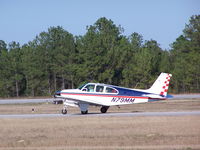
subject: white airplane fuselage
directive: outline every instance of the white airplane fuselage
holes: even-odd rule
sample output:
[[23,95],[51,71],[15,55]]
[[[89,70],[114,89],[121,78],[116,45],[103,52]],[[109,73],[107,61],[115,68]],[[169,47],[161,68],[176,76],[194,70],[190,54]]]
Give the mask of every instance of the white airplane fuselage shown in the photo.
[[[82,113],[87,113],[88,107],[90,105],[102,106],[103,110],[103,111],[100,112],[106,112],[109,106],[120,105],[138,103],[143,103],[158,100],[162,100],[166,99],[167,93],[168,88],[171,75],[172,74],[162,73],[161,74],[158,78],[154,83],[150,89],[144,90],[126,88],[117,86],[98,83],[88,83],[84,85],[77,89],[65,89],[55,94],[55,97],[63,98],[65,100],[64,103],[64,108],[65,110],[67,106],[75,106],[80,108]],[[106,107],[106,111],[105,110]]]

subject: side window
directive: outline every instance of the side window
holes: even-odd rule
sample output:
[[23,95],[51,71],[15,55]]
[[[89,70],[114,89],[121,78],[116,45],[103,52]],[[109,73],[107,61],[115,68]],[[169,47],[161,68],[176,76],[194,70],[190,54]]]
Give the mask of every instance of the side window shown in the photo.
[[88,85],[82,90],[85,90],[86,88],[87,92],[94,92],[94,89],[95,85],[90,85],[92,84]]
[[115,88],[106,87],[106,93],[117,93],[117,90],[113,89]]
[[103,92],[104,86],[98,86],[100,85],[96,86],[96,92]]

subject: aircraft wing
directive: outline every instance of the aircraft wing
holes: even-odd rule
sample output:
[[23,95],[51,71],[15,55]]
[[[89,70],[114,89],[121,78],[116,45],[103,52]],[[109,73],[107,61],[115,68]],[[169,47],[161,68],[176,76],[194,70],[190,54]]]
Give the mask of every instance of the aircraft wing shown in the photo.
[[160,100],[164,99],[173,98],[173,96],[168,94],[166,95],[168,96],[164,96],[155,94],[144,94],[141,96],[149,97],[151,99],[162,99]]
[[63,98],[65,99],[64,104],[70,106],[74,107],[78,107],[80,103],[81,104],[87,104],[97,106],[101,106],[104,104],[97,102],[94,101],[94,99],[91,103],[89,100],[86,101],[78,99],[67,99]]

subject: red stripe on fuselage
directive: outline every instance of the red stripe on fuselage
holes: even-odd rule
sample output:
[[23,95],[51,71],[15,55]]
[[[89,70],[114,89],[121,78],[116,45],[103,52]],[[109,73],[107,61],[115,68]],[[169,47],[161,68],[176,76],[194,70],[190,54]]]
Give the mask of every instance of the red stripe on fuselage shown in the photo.
[[89,96],[104,97],[114,97],[129,98],[138,98],[143,99],[147,99],[150,97],[145,97],[131,96],[126,96],[120,95],[122,96],[118,95],[111,95],[97,94],[91,94],[77,93],[62,93],[60,94],[66,95],[70,95],[85,96]]

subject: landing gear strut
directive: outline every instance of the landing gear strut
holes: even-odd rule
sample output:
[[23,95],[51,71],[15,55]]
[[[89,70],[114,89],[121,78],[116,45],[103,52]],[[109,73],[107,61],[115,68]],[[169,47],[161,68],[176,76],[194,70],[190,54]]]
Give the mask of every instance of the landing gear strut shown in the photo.
[[62,114],[67,114],[67,109],[65,108],[63,109],[62,110]]
[[79,107],[81,111],[81,114],[87,114],[88,113],[88,109],[89,105],[88,103],[79,103]]
[[110,106],[102,106],[100,110],[101,112],[102,113],[106,113],[109,107]]
[[63,113],[61,114],[67,114],[67,105],[64,104],[64,106],[61,112]]

